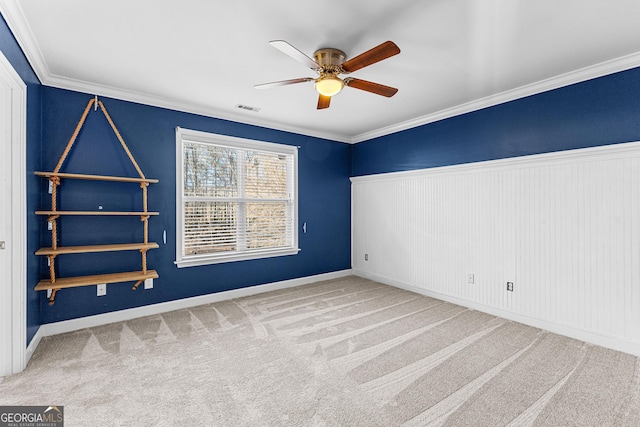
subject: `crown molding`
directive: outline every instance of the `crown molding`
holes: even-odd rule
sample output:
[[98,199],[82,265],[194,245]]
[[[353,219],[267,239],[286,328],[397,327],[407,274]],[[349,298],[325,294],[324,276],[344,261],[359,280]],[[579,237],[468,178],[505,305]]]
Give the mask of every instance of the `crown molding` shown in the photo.
[[49,75],[49,69],[39,48],[35,42],[35,38],[31,29],[17,1],[13,0],[0,0],[0,12],[27,58],[27,59],[41,83],[43,82],[43,78]]
[[635,53],[566,73],[510,90],[445,109],[413,119],[353,136],[350,142],[354,144],[438,121],[522,98],[603,76],[635,68],[640,66],[640,52]]

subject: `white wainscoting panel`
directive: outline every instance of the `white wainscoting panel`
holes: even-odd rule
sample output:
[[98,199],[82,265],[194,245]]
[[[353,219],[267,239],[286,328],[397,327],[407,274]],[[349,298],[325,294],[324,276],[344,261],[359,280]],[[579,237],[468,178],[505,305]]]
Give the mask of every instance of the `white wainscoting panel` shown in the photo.
[[[352,178],[352,264],[354,273],[412,289],[420,290],[487,311],[505,313],[518,320],[529,319],[532,325],[545,325],[581,338],[590,337],[598,344],[613,346],[634,353],[640,352],[640,142],[406,172]],[[514,282],[514,292],[506,291],[507,282]],[[469,273],[474,275],[473,284],[469,283]]]

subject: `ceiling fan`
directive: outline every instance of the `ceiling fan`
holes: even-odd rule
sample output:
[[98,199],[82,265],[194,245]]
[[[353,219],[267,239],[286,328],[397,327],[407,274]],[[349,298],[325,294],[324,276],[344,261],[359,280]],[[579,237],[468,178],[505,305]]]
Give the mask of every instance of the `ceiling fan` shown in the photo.
[[346,56],[343,51],[333,48],[325,48],[317,50],[314,54],[314,60],[284,40],[273,40],[269,44],[315,71],[320,75],[316,78],[300,78],[255,85],[256,89],[263,89],[313,81],[315,89],[319,94],[317,109],[324,109],[329,107],[331,98],[347,86],[387,97],[393,96],[399,89],[364,80],[350,77],[342,79],[339,75],[345,73],[350,73],[398,54],[400,50],[396,44],[391,41],[387,41],[355,57],[345,61]]

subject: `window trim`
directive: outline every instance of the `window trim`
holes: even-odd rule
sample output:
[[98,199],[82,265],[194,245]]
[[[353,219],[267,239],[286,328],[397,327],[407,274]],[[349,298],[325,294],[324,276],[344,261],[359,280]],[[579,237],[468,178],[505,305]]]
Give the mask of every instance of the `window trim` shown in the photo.
[[[178,268],[215,264],[264,258],[294,255],[300,251],[298,243],[298,147],[277,143],[246,139],[176,127],[176,257],[174,262]],[[273,248],[232,253],[206,254],[183,256],[184,240],[184,207],[185,203],[183,195],[184,171],[184,157],[183,142],[186,140],[191,142],[230,145],[237,148],[270,152],[293,156],[292,185],[293,202],[292,242],[291,246],[282,248]]]

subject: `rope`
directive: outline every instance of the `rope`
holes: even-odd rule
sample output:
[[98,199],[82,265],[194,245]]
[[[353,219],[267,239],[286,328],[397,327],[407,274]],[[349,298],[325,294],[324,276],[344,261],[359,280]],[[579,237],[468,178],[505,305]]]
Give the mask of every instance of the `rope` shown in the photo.
[[52,212],[57,210],[57,188],[60,184],[60,180],[58,176],[53,176],[49,178],[52,186],[51,207]]
[[148,211],[147,194],[147,188],[149,184],[148,182],[143,182],[139,184],[143,191],[143,211],[146,213]]
[[72,136],[68,142],[66,147],[61,157],[60,158],[58,163],[53,172],[58,173],[70,150],[76,139],[78,134],[84,123],[89,112],[91,107],[96,100],[92,98],[87,105],[85,109],[79,122],[78,123]]
[[144,229],[143,236],[143,243],[146,245],[148,242],[148,220],[149,216],[141,215],[141,220],[143,223],[143,231]]
[[48,255],[49,261],[49,266],[50,280],[52,284],[55,283],[56,279],[55,274],[55,255]]
[[[52,183],[51,210],[56,213],[57,210],[57,187],[60,183],[59,177],[50,177],[50,182]],[[52,228],[52,248],[57,250],[57,227],[56,218],[58,218],[58,215],[49,216],[48,220],[51,224]]]
[[49,305],[54,305],[56,293],[57,293],[58,289],[52,289],[52,293],[50,298],[49,299]]
[[122,146],[126,152],[129,158],[133,164],[141,178],[145,180],[145,177],[127,146],[116,127],[103,104],[102,101],[98,101],[98,104],[103,112],[108,121],[119,140]]
[[143,281],[144,280],[139,280],[133,285],[132,290],[137,290],[137,289],[139,286]]
[[[59,161],[53,172],[58,173],[61,168],[83,125],[92,105],[97,101],[93,97],[88,103],[70,139],[67,144],[63,153],[59,160]],[[102,102],[98,100],[97,102],[108,121],[110,125],[131,161],[142,179],[145,179],[145,177],[127,146]]]
[[51,229],[52,235],[52,247],[53,249],[57,249],[57,224],[56,219],[60,216],[58,215],[50,215],[48,219],[52,226],[52,231]]
[[[143,227],[144,231],[143,236],[143,243],[146,245],[148,242],[148,220],[149,216],[142,215],[141,218],[142,223],[143,221]],[[147,272],[147,262],[146,255],[147,249],[142,249],[140,250],[142,257],[142,272],[145,273]],[[145,212],[146,210],[146,205],[145,207]],[[146,190],[146,187],[143,188]],[[145,194],[146,196],[146,191]]]
[[146,254],[147,250],[145,249],[144,249],[140,251],[142,255],[142,271],[145,275],[147,272],[147,265]]

